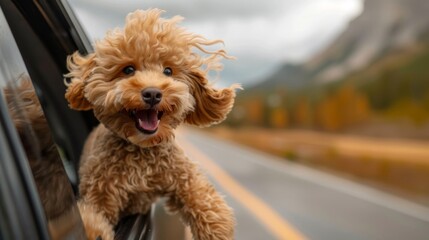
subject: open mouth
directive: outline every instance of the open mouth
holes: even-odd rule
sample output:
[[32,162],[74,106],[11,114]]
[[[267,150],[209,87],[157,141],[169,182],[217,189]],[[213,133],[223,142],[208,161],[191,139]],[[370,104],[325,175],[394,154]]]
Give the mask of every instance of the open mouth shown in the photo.
[[157,131],[159,126],[160,120],[163,114],[163,112],[152,108],[151,109],[139,110],[133,110],[129,112],[130,116],[134,119],[136,128],[142,132],[146,134],[153,134]]

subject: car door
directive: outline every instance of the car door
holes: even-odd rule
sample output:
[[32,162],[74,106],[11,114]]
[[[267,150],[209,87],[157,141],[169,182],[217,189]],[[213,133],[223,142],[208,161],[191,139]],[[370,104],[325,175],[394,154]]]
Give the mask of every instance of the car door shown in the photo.
[[[86,137],[96,122],[91,112],[81,113],[70,110],[64,98],[65,88],[63,74],[67,71],[65,62],[67,55],[77,50],[84,52],[90,51],[90,46],[84,34],[70,12],[65,2],[55,1],[0,0],[0,116],[1,120],[0,131],[0,239],[85,239],[84,229],[76,203],[78,181],[77,172],[81,150]],[[131,216],[125,219],[116,227],[116,239],[148,239],[150,235],[150,212],[146,215]]]
[[1,194],[0,209],[1,220],[0,229],[1,239],[85,239],[85,233],[76,203],[75,197],[70,180],[66,173],[62,159],[59,154],[57,146],[54,142],[50,129],[23,59],[4,14],[2,8],[0,12],[0,66],[0,116],[1,120],[0,131],[0,190]]

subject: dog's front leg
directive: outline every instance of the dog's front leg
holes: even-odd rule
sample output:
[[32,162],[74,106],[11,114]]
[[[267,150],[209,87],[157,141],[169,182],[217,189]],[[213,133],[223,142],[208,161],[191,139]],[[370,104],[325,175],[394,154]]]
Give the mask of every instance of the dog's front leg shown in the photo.
[[234,238],[234,230],[235,222],[232,210],[205,177],[198,173],[185,172],[181,176],[175,192],[170,198],[167,203],[167,207],[172,211],[179,210],[185,223],[189,224],[195,240],[229,240]]
[[88,240],[95,240],[100,238],[104,240],[113,240],[114,236],[113,225],[109,223],[108,219],[104,215],[103,213],[99,211],[96,207],[82,200],[79,200],[78,203],[79,210],[81,215],[85,230],[86,234]]
[[113,240],[114,236],[113,228],[117,223],[119,219],[119,214],[127,202],[129,195],[125,188],[117,181],[118,177],[113,174],[108,176],[100,174],[96,171],[85,171],[81,178],[80,189],[81,197],[78,203],[79,208],[87,235],[89,240],[95,240],[99,236],[101,236],[103,240]]

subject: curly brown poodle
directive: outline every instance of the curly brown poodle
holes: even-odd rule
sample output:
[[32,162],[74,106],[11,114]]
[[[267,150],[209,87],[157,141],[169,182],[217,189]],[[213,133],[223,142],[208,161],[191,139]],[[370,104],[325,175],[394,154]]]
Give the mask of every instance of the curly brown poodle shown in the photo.
[[71,78],[65,95],[71,108],[78,110],[92,110],[101,123],[90,135],[84,148],[80,170],[80,196],[79,205],[89,238],[94,239],[101,234],[103,240],[114,239],[113,228],[121,217],[130,214],[147,212],[153,202],[160,196],[168,197],[167,209],[180,212],[183,223],[189,225],[195,239],[233,239],[235,221],[232,210],[200,171],[195,162],[189,160],[183,151],[175,141],[175,129],[183,123],[199,126],[208,126],[222,121],[231,110],[238,85],[233,85],[228,88],[216,89],[208,81],[208,71],[222,69],[219,61],[223,58],[229,58],[224,49],[210,50],[223,41],[217,40],[211,41],[199,35],[194,34],[177,25],[183,19],[178,16],[168,19],[161,18],[162,11],[158,9],[151,9],[146,11],[138,10],[128,15],[124,29],[116,29],[107,33],[105,38],[96,42],[94,52],[84,57],[75,52],[68,60],[68,67],[70,72],[65,76]]

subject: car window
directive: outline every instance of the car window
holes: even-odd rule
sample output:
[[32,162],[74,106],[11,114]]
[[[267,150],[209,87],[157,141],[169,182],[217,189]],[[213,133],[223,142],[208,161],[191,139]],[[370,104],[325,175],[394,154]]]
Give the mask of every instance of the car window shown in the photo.
[[16,133],[18,134],[30,168],[46,218],[50,234],[53,239],[75,239],[84,238],[84,232],[79,213],[77,208],[74,194],[56,145],[53,140],[52,135],[37,95],[38,90],[34,88],[21,55],[1,9],[0,10],[0,60],[0,88],[5,101],[6,101],[10,117],[16,129]]

